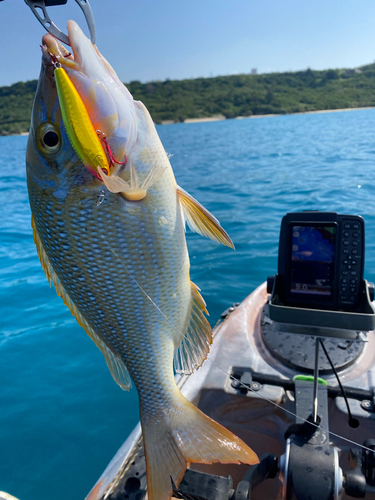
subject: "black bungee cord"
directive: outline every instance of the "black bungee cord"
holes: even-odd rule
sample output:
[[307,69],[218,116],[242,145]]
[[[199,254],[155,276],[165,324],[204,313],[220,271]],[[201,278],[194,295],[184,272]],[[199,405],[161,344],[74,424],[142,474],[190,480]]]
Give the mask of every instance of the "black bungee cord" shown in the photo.
[[337,372],[334,366],[322,339],[319,339],[320,345],[321,345],[330,365],[336,377],[338,383],[340,387],[342,394],[343,397],[345,401],[348,413],[349,421],[348,419],[349,426],[353,428],[357,428],[359,425],[359,421],[355,418],[353,418],[348,401],[344,388],[342,385]]

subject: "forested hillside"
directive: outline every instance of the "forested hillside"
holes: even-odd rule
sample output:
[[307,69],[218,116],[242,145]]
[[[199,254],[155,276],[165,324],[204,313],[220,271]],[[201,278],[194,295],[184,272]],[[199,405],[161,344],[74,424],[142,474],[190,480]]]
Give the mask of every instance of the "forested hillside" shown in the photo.
[[[202,118],[220,114],[228,118],[243,116],[292,113],[319,110],[375,106],[375,63],[356,69],[346,69],[318,71],[310,70],[296,72],[276,73],[257,75],[242,74],[209,78],[157,81],[146,83],[135,81],[126,84],[136,100],[140,100],[147,106],[156,124],[169,120],[178,122],[190,118]],[[20,82],[8,87],[0,87],[0,135],[17,134],[28,130],[33,98],[36,90],[37,80],[26,82]]]
[[25,82],[19,82],[11,86],[5,87],[0,87],[0,135],[17,134],[28,131],[30,120],[31,110],[37,84],[37,80]]

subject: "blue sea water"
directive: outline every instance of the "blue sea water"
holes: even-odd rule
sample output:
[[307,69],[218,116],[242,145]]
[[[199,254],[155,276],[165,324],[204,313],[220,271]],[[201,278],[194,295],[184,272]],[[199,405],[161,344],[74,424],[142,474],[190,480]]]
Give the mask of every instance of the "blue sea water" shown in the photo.
[[[136,391],[124,393],[112,380],[101,354],[75,321],[54,290],[50,289],[39,263],[32,237],[25,173],[26,137],[0,137],[0,176],[1,208],[0,231],[0,488],[23,500],[82,500],[139,419]],[[286,212],[307,209],[362,214],[366,223],[366,278],[375,282],[375,110],[270,117],[195,124],[179,124],[158,127],[158,131],[171,160],[178,183],[195,197],[215,215],[234,240],[236,252],[188,231],[187,236],[191,260],[191,278],[201,288],[214,324],[222,311],[234,302],[241,300],[270,275],[276,273],[278,237],[281,218]]]

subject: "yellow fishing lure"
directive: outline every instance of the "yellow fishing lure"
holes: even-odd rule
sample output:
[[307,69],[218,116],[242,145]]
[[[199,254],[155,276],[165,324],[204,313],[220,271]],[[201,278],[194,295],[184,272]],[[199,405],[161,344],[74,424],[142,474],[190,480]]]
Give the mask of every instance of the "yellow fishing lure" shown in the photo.
[[56,64],[54,72],[58,96],[63,120],[68,136],[73,147],[85,166],[98,178],[98,166],[108,175],[110,175],[110,167],[105,152],[91,121],[86,108],[80,96],[66,72],[59,64]]

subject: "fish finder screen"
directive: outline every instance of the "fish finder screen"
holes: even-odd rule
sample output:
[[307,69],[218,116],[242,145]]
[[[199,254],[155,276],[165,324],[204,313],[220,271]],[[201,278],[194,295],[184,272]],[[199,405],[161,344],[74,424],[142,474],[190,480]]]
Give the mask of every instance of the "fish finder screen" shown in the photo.
[[335,247],[336,243],[336,225],[292,225],[291,229],[292,233],[292,237],[290,287],[290,293],[297,294],[316,295],[324,297],[331,297],[332,293],[332,284],[334,272]]

